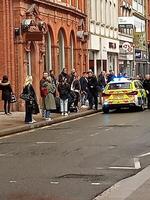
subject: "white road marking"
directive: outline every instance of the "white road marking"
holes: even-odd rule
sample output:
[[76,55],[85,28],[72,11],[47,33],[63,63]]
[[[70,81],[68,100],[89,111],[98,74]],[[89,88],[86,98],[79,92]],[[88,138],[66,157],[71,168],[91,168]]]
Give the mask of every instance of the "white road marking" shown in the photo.
[[100,185],[102,183],[91,183],[91,185]]
[[0,157],[3,157],[7,155],[8,154],[0,154]]
[[109,128],[105,129],[105,131],[109,131],[113,129],[114,128]]
[[93,134],[89,135],[92,137],[93,137],[98,135],[102,133],[98,132]]
[[150,155],[150,152],[144,154],[142,154],[136,157],[140,158],[145,157]]
[[60,183],[58,182],[50,182],[51,184],[55,184],[56,185]]
[[128,170],[132,170],[136,168],[133,167],[109,167],[109,169],[119,169]]
[[36,142],[36,144],[56,144],[56,142],[48,142],[43,141],[39,142]]
[[140,169],[141,168],[141,164],[140,163],[139,158],[134,158],[134,163],[135,169]]
[[18,181],[12,180],[8,182],[12,183],[16,183]]

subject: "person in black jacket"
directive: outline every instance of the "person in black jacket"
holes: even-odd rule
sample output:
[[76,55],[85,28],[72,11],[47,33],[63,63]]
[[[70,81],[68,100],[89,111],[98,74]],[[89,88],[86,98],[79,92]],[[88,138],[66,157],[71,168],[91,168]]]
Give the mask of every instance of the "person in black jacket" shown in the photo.
[[2,81],[0,83],[0,90],[2,90],[2,99],[4,102],[4,110],[5,114],[11,114],[10,109],[11,98],[12,92],[12,88],[9,81],[8,80],[8,76],[4,75]]
[[146,75],[145,78],[145,80],[143,82],[143,86],[147,93],[148,103],[148,109],[150,109],[150,75]]
[[89,70],[88,75],[88,93],[89,105],[89,109],[92,109],[93,107],[93,103],[95,106],[96,111],[98,108],[98,82],[96,77],[91,70],[90,72]]
[[25,101],[25,123],[29,123],[30,124],[35,122],[37,121],[33,120],[32,115],[34,114],[38,114],[39,112],[39,108],[37,103],[37,99],[34,89],[32,85],[32,76],[27,76],[25,82],[25,83],[22,94],[26,95],[26,99],[24,99]]
[[70,86],[66,79],[65,79],[61,81],[60,81],[58,86],[58,90],[60,99],[60,106],[62,115],[63,115],[67,116],[68,114],[68,102],[70,91]]
[[88,91],[88,84],[87,73],[85,72],[83,72],[82,77],[80,79],[81,93],[81,106],[84,107],[86,103]]

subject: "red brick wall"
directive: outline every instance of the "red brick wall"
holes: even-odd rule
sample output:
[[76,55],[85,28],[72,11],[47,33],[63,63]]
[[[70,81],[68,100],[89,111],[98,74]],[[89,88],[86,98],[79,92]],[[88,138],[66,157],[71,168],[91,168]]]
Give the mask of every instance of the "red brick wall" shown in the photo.
[[[0,34],[0,49],[3,49],[0,52],[0,80],[4,73],[8,75],[18,99],[18,103],[16,104],[15,109],[22,109],[21,101],[19,98],[19,94],[21,93],[26,73],[25,44],[25,40],[21,37],[14,37],[14,28],[19,28],[23,19],[25,19],[26,15],[26,11],[30,8],[32,4],[32,0],[20,1],[14,0],[12,1],[8,0],[4,0],[0,5],[0,20],[0,25],[1,29]],[[48,26],[53,39],[52,43],[53,57],[52,61],[54,70],[57,76],[60,71],[58,67],[57,52],[57,43],[59,30],[62,28],[65,36],[66,62],[66,66],[70,74],[71,69],[70,64],[70,35],[73,31],[74,35],[75,45],[75,67],[80,74],[88,68],[88,61],[87,42],[82,42],[77,40],[76,34],[78,30],[79,21],[83,18],[85,22],[85,30],[87,30],[86,23],[86,17],[85,13],[86,5],[86,0],[80,0],[79,3],[79,9],[70,8],[68,4],[64,9],[56,4],[51,2],[47,5],[41,3],[37,3],[37,6],[40,13],[38,17],[45,22]],[[44,63],[42,62],[40,50],[40,42],[34,42],[32,48],[32,52],[34,48],[32,68],[33,82],[38,97],[40,96],[39,91],[39,82],[42,76],[42,73],[44,69]],[[2,108],[1,101],[0,103],[0,111]],[[42,1],[45,2],[45,0]]]

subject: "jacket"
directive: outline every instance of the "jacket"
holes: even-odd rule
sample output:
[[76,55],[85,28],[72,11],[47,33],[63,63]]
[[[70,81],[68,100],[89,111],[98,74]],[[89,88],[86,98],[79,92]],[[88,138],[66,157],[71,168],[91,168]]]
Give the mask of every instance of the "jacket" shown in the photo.
[[10,101],[11,99],[12,89],[9,81],[5,83],[1,82],[0,85],[0,90],[2,90],[2,100],[5,100]]

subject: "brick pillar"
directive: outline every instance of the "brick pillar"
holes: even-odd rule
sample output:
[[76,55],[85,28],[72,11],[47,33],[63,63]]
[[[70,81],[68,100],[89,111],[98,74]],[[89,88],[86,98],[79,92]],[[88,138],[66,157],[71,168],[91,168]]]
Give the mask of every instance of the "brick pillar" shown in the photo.
[[65,67],[67,68],[67,72],[70,73],[71,71],[71,66],[70,53],[70,47],[65,47]]

